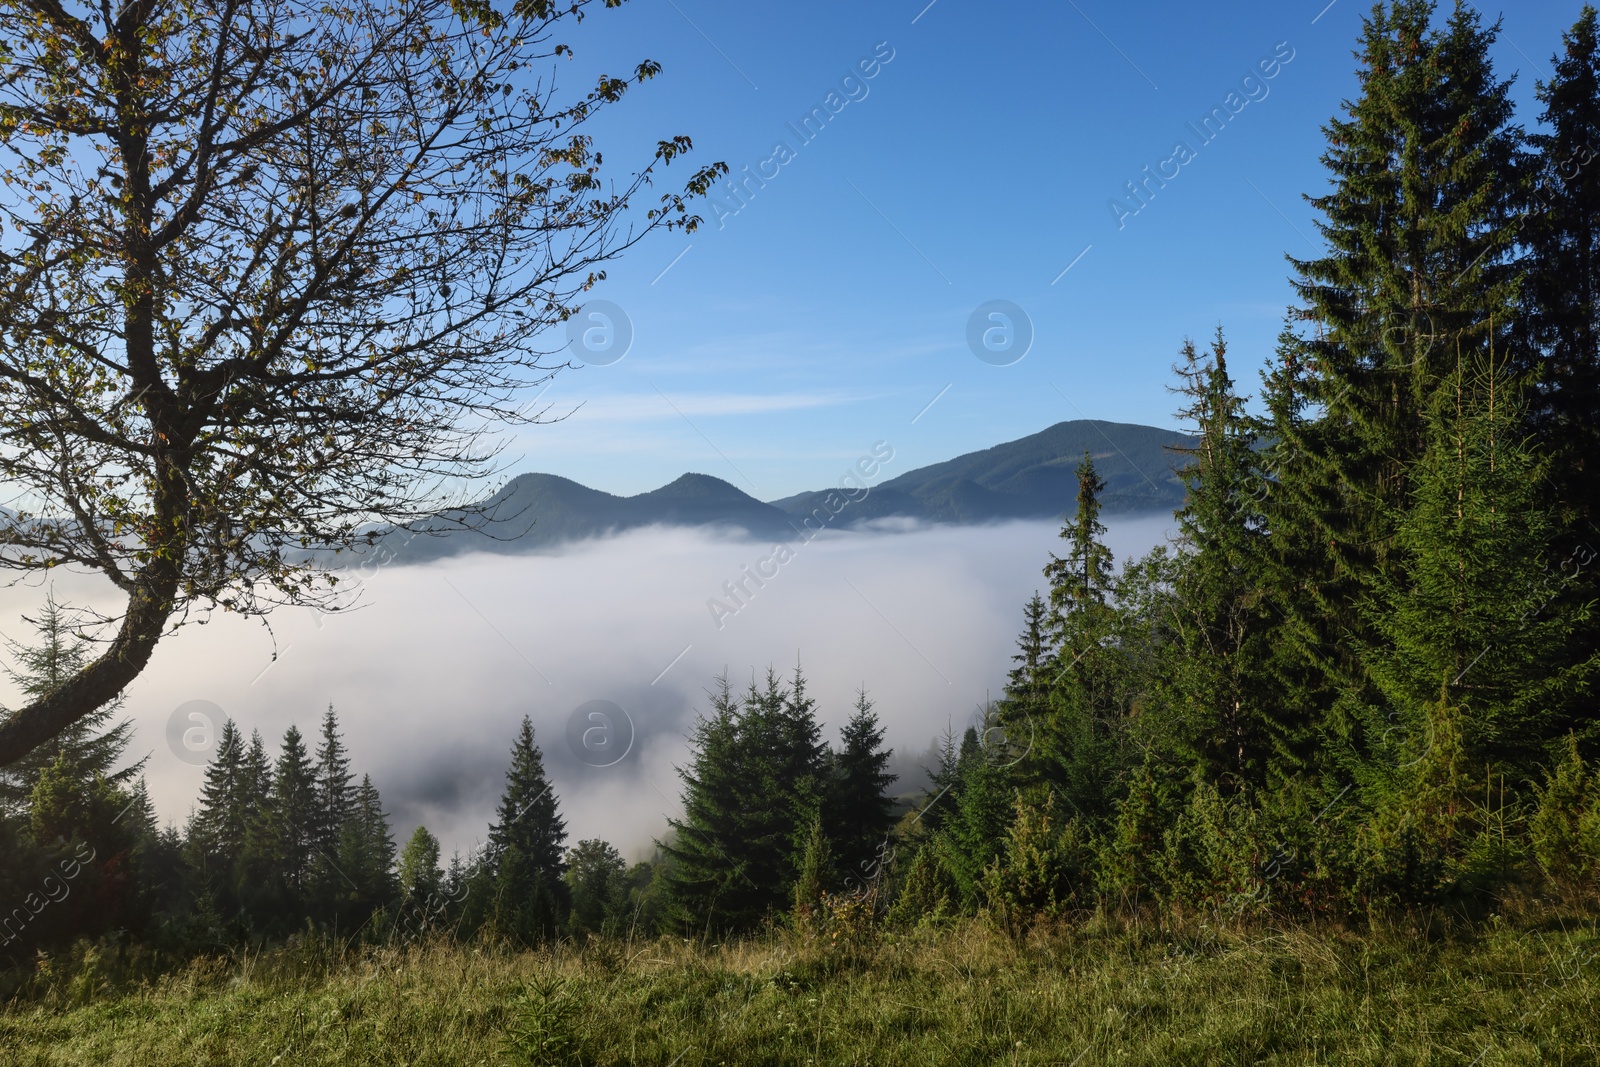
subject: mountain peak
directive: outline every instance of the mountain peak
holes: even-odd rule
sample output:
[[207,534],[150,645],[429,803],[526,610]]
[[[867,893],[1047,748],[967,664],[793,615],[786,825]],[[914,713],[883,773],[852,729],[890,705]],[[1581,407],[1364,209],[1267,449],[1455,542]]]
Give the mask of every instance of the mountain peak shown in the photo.
[[686,473],[664,486],[641,495],[648,498],[663,499],[661,498],[704,500],[746,501],[754,499],[727,481],[705,474],[691,472]]
[[692,471],[655,490],[627,497],[609,494],[556,475],[530,473],[516,476],[491,498],[484,528],[404,541],[403,558],[413,562],[471,550],[503,553],[536,551],[560,544],[650,526],[738,528],[756,540],[787,541],[799,535],[800,524],[813,516],[837,517],[839,527],[893,518],[940,523],[976,523],[1023,519],[1058,519],[1072,510],[1077,490],[1075,467],[1086,450],[1096,456],[1097,469],[1108,485],[1102,499],[1107,514],[1170,510],[1183,504],[1185,486],[1174,470],[1176,447],[1190,444],[1190,436],[1174,430],[1093,420],[1076,420],[1056,424],[1030,436],[899,474],[880,483],[840,513],[837,490],[821,490],[763,503],[724,479]]

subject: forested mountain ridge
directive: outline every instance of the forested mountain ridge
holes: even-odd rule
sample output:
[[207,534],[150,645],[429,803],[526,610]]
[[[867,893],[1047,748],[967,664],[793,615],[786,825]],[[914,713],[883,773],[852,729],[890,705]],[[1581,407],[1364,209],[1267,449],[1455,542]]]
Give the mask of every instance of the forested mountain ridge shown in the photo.
[[[1077,489],[1076,466],[1087,452],[1093,457],[1107,485],[1101,504],[1110,513],[1169,511],[1182,504],[1184,489],[1176,470],[1183,456],[1172,450],[1190,445],[1189,434],[1150,426],[1091,420],[1063,421],[1029,436],[916,469],[884,481],[842,517],[854,522],[883,517],[909,517],[935,522],[976,523],[1019,518],[1059,518],[1070,512]],[[807,492],[772,502],[795,514],[810,514],[830,491]]]
[[[1086,452],[1093,456],[1108,486],[1101,503],[1108,513],[1170,511],[1183,503],[1183,486],[1174,469],[1191,437],[1185,433],[1148,426],[1089,420],[1061,422],[1035,434],[904,473],[875,484],[831,519],[830,528],[847,528],[877,519],[905,518],[928,522],[971,524],[1026,518],[1060,518],[1071,509],[1077,485],[1074,469]],[[835,489],[814,490],[765,503],[720,478],[691,472],[658,489],[625,498],[555,475],[529,472],[516,477],[481,504],[388,535],[385,542],[398,560],[419,561],[470,551],[520,553],[651,525],[726,528],[760,540],[791,540]]]

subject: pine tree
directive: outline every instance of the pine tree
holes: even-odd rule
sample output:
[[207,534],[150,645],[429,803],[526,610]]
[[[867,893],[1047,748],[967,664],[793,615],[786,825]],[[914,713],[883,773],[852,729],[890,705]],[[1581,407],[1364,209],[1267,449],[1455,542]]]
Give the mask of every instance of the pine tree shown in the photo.
[[484,870],[492,883],[493,904],[490,921],[496,933],[524,944],[534,944],[555,936],[564,920],[568,904],[566,886],[562,878],[565,868],[563,843],[567,834],[555,795],[546,776],[530,719],[525,716],[512,750],[512,760],[495,823],[490,827]]
[[1294,525],[1316,527],[1327,562],[1312,571],[1319,586],[1311,602],[1289,599],[1295,609],[1327,605],[1320,615],[1301,621],[1302,643],[1334,674],[1323,687],[1325,696],[1365,681],[1365,666],[1348,642],[1361,637],[1360,598],[1393,580],[1395,517],[1410,496],[1410,471],[1425,447],[1423,428],[1432,393],[1452,367],[1456,342],[1504,351],[1519,268],[1514,256],[1522,134],[1511,121],[1510,82],[1495,79],[1488,53],[1499,27],[1483,28],[1475,10],[1458,3],[1442,28],[1431,30],[1432,0],[1394,0],[1366,17],[1360,52],[1361,94],[1325,128],[1333,191],[1310,200],[1324,217],[1318,228],[1331,247],[1327,256],[1292,262],[1311,335],[1299,337],[1302,399],[1321,410],[1284,443],[1306,458],[1293,473],[1315,484],[1291,489],[1287,496],[1317,510]]
[[234,892],[248,838],[252,809],[245,790],[246,756],[243,739],[231,718],[224,721],[218,740],[216,752],[206,767],[199,808],[192,817],[187,829],[184,851],[188,864],[200,882],[200,891],[209,898],[209,906],[219,914],[231,915],[237,911],[239,903]]
[[744,808],[755,800],[748,766],[744,764],[740,733],[741,707],[724,674],[709,694],[710,712],[697,717],[690,738],[690,762],[676,771],[683,784],[683,817],[669,820],[671,839],[656,843],[671,864],[664,875],[669,918],[682,930],[699,933],[747,926],[760,919],[767,903],[748,873],[742,852]]
[[283,893],[281,917],[298,926],[313,861],[318,855],[318,816],[315,769],[308,755],[302,736],[296,727],[290,726],[285,733],[280,753],[273,770],[269,810],[272,836],[272,857],[275,879]]
[[1115,577],[1112,554],[1104,542],[1105,528],[1099,520],[1100,494],[1105,486],[1087,452],[1077,470],[1079,485],[1076,510],[1060,534],[1069,544],[1066,558],[1052,556],[1043,573],[1050,580],[1051,642],[1056,650],[1050,683],[1049,706],[1021,772],[1024,780],[1037,781],[1061,789],[1075,810],[1098,818],[1106,813],[1126,719],[1122,658],[1116,645]]
[[398,894],[395,872],[396,849],[379,793],[367,774],[353,794],[341,836],[337,865],[330,864],[332,876],[338,879],[331,917],[346,929],[364,925],[374,911],[392,905]]
[[[68,764],[81,782],[88,783],[98,776],[116,786],[131,784],[145,764],[143,759],[120,770],[114,769],[131,743],[133,724],[127,719],[110,723],[124,703],[120,697],[79,720],[47,744],[41,745],[17,762],[0,769],[0,811],[19,815],[44,769],[55,764],[58,755],[65,752]],[[36,631],[36,642],[30,645],[7,639],[6,646],[14,665],[5,669],[9,679],[26,699],[44,696],[72,677],[89,661],[90,641],[75,632],[68,611],[57,602],[51,592],[37,618],[23,618]],[[0,722],[12,713],[0,706]]]
[[1585,689],[1600,663],[1599,651],[1573,667],[1550,661],[1550,649],[1565,647],[1588,608],[1571,610],[1559,596],[1561,577],[1551,572],[1555,523],[1540,499],[1543,467],[1524,440],[1522,408],[1502,369],[1492,365],[1458,370],[1437,397],[1428,417],[1429,450],[1415,472],[1412,504],[1396,522],[1398,547],[1403,551],[1399,579],[1366,604],[1369,626],[1382,642],[1367,652],[1380,701],[1365,714],[1367,745],[1373,756],[1366,778],[1387,802],[1415,811],[1414,786],[1396,768],[1428,774],[1446,741],[1433,734],[1442,722],[1476,783],[1486,769],[1520,781],[1534,777],[1555,734],[1549,711]]
[[1600,305],[1600,45],[1595,7],[1586,4],[1578,21],[1563,37],[1564,52],[1553,57],[1553,79],[1537,87],[1537,95],[1544,108],[1539,120],[1550,132],[1531,135],[1529,141],[1539,152],[1537,185],[1521,236],[1529,243],[1529,269],[1524,292],[1527,341],[1515,351],[1529,354],[1523,368],[1539,381],[1533,415],[1554,461],[1551,472],[1563,524],[1587,538],[1600,512]]
[[829,806],[831,810],[824,829],[831,841],[838,866],[853,885],[870,879],[880,858],[878,853],[894,823],[893,800],[886,791],[898,777],[886,770],[893,751],[883,748],[884,730],[864,689],[860,690],[853,714],[841,731],[841,749],[832,761]]
[[341,854],[348,848],[356,848],[362,862],[367,862],[365,828],[351,825],[357,812],[350,762],[340,735],[334,710],[330,704],[321,723],[321,739],[316,750],[314,848],[308,880],[314,911],[322,921],[331,921],[348,909],[357,890],[352,881],[360,881],[342,868],[358,860],[352,857],[341,863]]
[[1177,372],[1186,403],[1178,415],[1197,424],[1195,443],[1182,451],[1191,459],[1181,472],[1186,484],[1185,504],[1176,514],[1184,545],[1174,598],[1180,647],[1173,667],[1182,743],[1206,780],[1231,790],[1264,784],[1269,760],[1289,727],[1274,715],[1277,702],[1262,668],[1270,653],[1272,620],[1265,594],[1265,537],[1255,433],[1243,414],[1244,400],[1236,394],[1226,366],[1226,344],[1219,327],[1208,358],[1201,357],[1192,341],[1185,341]]

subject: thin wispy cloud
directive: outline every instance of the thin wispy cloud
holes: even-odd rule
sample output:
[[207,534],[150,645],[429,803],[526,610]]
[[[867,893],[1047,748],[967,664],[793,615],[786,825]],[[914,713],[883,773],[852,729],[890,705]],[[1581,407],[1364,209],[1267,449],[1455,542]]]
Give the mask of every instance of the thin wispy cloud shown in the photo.
[[836,393],[719,394],[697,393],[678,393],[667,391],[671,404],[664,403],[661,395],[655,393],[596,396],[586,401],[571,416],[572,421],[614,421],[635,422],[652,419],[668,421],[680,420],[682,416],[740,416],[833,407],[861,402],[865,397]]

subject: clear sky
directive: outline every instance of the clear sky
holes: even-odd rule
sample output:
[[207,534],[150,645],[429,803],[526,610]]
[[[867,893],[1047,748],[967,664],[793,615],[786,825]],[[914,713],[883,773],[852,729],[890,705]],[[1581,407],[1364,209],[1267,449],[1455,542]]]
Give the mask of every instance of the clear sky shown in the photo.
[[[1283,255],[1314,252],[1313,213],[1302,197],[1325,189],[1320,127],[1356,89],[1352,52],[1366,6],[1350,0],[1133,4],[1096,0],[991,4],[952,0],[783,5],[707,0],[635,0],[617,11],[598,10],[567,38],[577,50],[560,75],[574,88],[649,56],[665,68],[593,129],[614,168],[644,156],[658,139],[683,132],[695,140],[694,162],[727,161],[737,178],[765,175],[703,207],[700,233],[654,235],[616,264],[593,296],[624,308],[635,336],[624,359],[563,373],[544,396],[562,412],[583,405],[565,424],[520,431],[511,447],[512,471],[547,470],[614,493],[643,492],[692,469],[725,478],[764,500],[828,484],[880,439],[896,450],[886,476],[1080,417],[1173,426],[1170,366],[1181,339],[1227,329],[1236,380],[1253,392],[1291,297]],[[1522,0],[1507,9],[1495,58],[1501,74],[1515,74],[1520,121],[1535,125],[1534,88],[1580,4]],[[973,310],[997,299],[1023,309],[1035,334],[1027,356],[1007,367],[979,361],[966,341]],[[665,177],[677,189],[690,169],[676,164]],[[1143,205],[1126,194],[1130,180],[1147,190]],[[1204,140],[1194,128],[1219,108]]]

